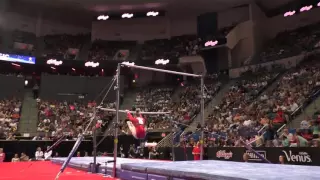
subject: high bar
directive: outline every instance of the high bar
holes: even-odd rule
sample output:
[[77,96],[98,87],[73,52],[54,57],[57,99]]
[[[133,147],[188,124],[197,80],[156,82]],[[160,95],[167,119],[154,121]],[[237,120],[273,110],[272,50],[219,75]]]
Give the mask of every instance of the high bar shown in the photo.
[[[170,112],[140,112],[140,114],[170,114]],[[105,111],[116,112],[116,110],[115,109],[111,109],[107,108],[97,107],[97,108]],[[127,113],[126,112],[125,110],[119,110],[119,112],[123,113]],[[128,111],[131,113],[135,113],[135,111]]]
[[174,74],[176,74],[184,76],[200,77],[202,77],[202,75],[200,75],[188,73],[181,72],[168,70],[155,68],[147,67],[143,66],[139,66],[130,64],[123,64],[122,62],[122,65],[133,68],[140,69],[155,71],[167,73]]

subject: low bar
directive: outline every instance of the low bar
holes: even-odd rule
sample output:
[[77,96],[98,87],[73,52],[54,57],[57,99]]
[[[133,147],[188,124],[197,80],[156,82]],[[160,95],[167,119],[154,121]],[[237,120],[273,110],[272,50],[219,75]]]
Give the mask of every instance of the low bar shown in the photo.
[[141,66],[126,64],[121,64],[121,65],[133,68],[140,69],[155,71],[167,73],[180,75],[185,76],[198,77],[202,77],[202,75],[193,74],[181,72],[174,71],[162,69],[153,68],[149,67]]
[[[170,112],[140,112],[140,114],[150,114],[148,115],[155,114],[170,114]],[[116,112],[116,110],[114,109],[105,108],[97,107],[97,109],[100,109],[106,111]],[[119,112],[123,113],[127,113],[126,112],[125,110],[119,110]],[[135,113],[137,111],[128,111],[131,113]]]

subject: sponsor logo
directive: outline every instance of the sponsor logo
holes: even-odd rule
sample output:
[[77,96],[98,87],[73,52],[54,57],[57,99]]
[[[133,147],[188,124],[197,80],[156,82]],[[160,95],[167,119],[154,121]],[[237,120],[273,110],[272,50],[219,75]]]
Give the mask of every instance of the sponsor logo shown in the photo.
[[216,153],[216,157],[218,158],[222,158],[227,160],[228,159],[232,158],[233,154],[230,150],[230,152],[226,152],[225,150],[220,150]]
[[307,163],[311,163],[312,161],[311,156],[306,152],[299,152],[296,154],[294,154],[290,149],[288,152],[284,150],[281,151],[285,154],[285,155],[288,162],[292,162]]
[[0,57],[8,57],[6,58],[11,57],[9,56],[11,55],[7,54],[0,53]]
[[[247,149],[246,154],[248,154],[249,158],[248,160],[251,161],[263,161],[261,158],[254,153],[248,150]],[[256,152],[262,156],[262,157],[266,159],[266,151],[254,151]]]

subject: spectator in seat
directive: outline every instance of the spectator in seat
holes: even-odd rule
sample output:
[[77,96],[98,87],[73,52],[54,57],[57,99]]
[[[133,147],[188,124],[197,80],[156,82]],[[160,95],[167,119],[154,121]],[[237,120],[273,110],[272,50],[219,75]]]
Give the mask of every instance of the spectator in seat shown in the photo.
[[84,157],[89,157],[88,151],[87,153],[86,151]]
[[13,133],[9,133],[7,139],[5,140],[15,140],[15,135]]
[[149,159],[157,159],[157,158],[159,154],[156,149],[155,147],[152,147],[151,151],[149,153]]
[[12,162],[19,162],[20,160],[19,155],[17,154],[15,154],[11,161]]
[[290,133],[288,137],[289,143],[289,147],[307,147],[308,145],[308,141],[304,138],[298,135],[296,134],[298,133],[294,133],[292,134]]
[[244,162],[248,162],[249,158],[249,155],[246,153],[244,153],[243,156],[243,160]]
[[279,164],[285,164],[284,160],[284,156],[280,155],[279,158]]
[[285,122],[284,113],[282,109],[280,108],[279,108],[276,114],[276,116],[273,120],[273,125],[275,128],[276,129],[280,128]]
[[130,145],[130,147],[128,153],[129,158],[135,158],[136,156],[136,152],[135,145]]
[[315,122],[314,120],[312,127],[311,128],[313,136],[314,139],[319,138],[320,134],[320,131],[319,122],[317,119]]
[[312,141],[312,146],[310,147],[315,147],[319,148],[319,139],[316,139]]
[[5,158],[5,153],[3,152],[3,148],[0,148],[0,163],[3,162],[4,162]]
[[29,156],[28,156],[23,152],[22,154],[21,152],[20,161],[23,162],[29,161]]
[[47,160],[51,159],[52,157],[52,150],[48,151],[50,147],[51,146],[47,146],[47,152],[44,153],[44,159]]
[[194,160],[200,160],[201,151],[200,147],[200,143],[198,141],[195,146],[194,145],[192,153],[194,157]]
[[36,152],[35,153],[35,159],[38,160],[43,160],[43,155],[44,157],[43,150],[42,152],[41,147],[38,147]]
[[57,151],[54,156],[55,157],[59,157],[59,153]]
[[305,119],[301,121],[300,125],[300,129],[303,130],[311,128],[310,127],[310,121],[306,119]]
[[312,130],[308,128],[304,129],[300,129],[299,131],[299,134],[305,139],[309,141],[313,139],[313,137]]

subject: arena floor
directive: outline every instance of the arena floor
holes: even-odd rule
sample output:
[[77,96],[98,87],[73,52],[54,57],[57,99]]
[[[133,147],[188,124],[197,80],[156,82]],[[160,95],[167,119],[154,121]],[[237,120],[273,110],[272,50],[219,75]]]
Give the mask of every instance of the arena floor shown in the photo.
[[[61,165],[56,165],[50,162],[44,161],[30,161],[28,162],[10,162],[0,163],[0,180],[54,180],[58,172],[60,171]],[[106,178],[100,175],[94,174],[89,174],[89,173],[68,167],[60,177],[59,180],[117,180],[113,178]]]
[[[119,178],[126,180],[132,179],[147,180],[165,180],[169,177],[170,179],[179,180],[196,179],[201,180],[265,180],[314,180],[320,178],[320,167],[312,166],[283,165],[275,164],[249,163],[210,160],[198,161],[184,161],[172,162],[166,161],[144,160],[136,159],[118,158],[117,167],[117,174]],[[89,170],[89,164],[93,162],[93,157],[82,157],[78,158],[72,158],[69,167],[80,168],[84,170]],[[107,174],[111,173],[112,164],[110,162],[107,166],[103,165],[99,167],[99,172],[105,174],[105,169],[107,169]],[[97,162],[101,164],[114,158],[110,157],[98,157]],[[66,158],[55,158],[51,161],[54,163],[62,164]]]

